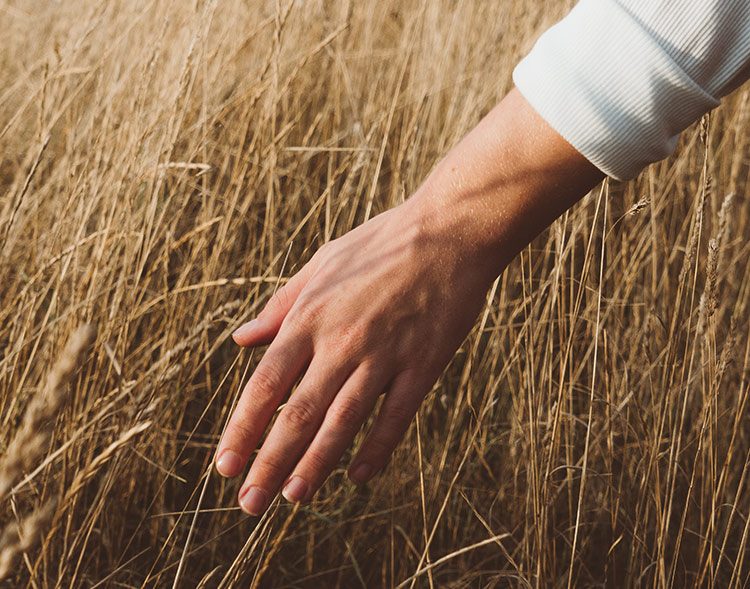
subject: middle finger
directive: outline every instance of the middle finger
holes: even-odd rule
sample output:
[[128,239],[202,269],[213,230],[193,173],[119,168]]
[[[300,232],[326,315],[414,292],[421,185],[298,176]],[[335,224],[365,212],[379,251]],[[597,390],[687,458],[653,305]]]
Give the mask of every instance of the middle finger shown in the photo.
[[299,386],[282,409],[252,464],[249,472],[239,494],[239,503],[243,510],[252,515],[258,515],[263,512],[316,433],[330,404],[351,371],[351,367],[346,364],[333,365],[330,359],[319,353],[313,359]]

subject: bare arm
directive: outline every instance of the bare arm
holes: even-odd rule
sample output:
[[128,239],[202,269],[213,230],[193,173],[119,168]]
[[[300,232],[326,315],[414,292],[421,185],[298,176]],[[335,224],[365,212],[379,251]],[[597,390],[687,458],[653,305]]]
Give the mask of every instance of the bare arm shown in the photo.
[[308,501],[337,464],[373,408],[380,393],[387,394],[372,429],[349,468],[350,479],[361,484],[383,468],[403,436],[422,401],[472,327],[492,282],[527,243],[603,178],[603,174],[560,137],[514,89],[439,164],[415,194],[403,204],[376,217],[321,248],[307,265],[278,292],[255,320],[239,328],[233,338],[242,347],[271,343],[243,392],[218,449],[217,468],[225,477],[241,474],[276,411],[299,377],[303,377],[263,442],[240,491],[240,504],[246,512],[260,515],[280,488],[289,501]]

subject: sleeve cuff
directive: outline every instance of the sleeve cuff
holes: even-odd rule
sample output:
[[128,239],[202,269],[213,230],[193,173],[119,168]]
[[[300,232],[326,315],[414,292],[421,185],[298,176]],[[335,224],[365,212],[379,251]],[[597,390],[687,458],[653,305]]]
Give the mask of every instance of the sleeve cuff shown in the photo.
[[663,159],[673,152],[680,132],[719,104],[718,100],[695,83],[623,7],[613,0],[582,0],[565,18],[543,34],[530,52],[514,69],[513,78],[516,87],[536,111],[565,139],[595,166],[614,179],[623,180],[634,177],[648,164]]

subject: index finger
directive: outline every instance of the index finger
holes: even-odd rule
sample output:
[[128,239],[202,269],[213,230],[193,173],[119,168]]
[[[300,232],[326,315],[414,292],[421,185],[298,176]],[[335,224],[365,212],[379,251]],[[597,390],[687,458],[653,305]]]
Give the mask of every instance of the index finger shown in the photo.
[[312,347],[308,339],[297,334],[287,333],[283,330],[269,347],[245,387],[219,444],[216,457],[216,468],[221,475],[231,477],[239,475],[244,469],[281,401],[289,392],[312,356]]

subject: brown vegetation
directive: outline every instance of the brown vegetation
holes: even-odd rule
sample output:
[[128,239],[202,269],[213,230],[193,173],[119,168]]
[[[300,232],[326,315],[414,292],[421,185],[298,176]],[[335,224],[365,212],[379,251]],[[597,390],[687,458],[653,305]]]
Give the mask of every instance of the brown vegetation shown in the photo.
[[[349,0],[48,1],[0,0],[0,462],[0,562],[8,587],[103,586],[435,587],[748,586],[750,574],[750,411],[748,403],[750,272],[750,207],[746,194],[750,89],[741,89],[701,124],[686,132],[676,155],[629,183],[604,183],[528,248],[497,281],[478,324],[430,395],[387,472],[357,491],[339,469],[311,505],[297,509],[277,500],[263,519],[243,517],[236,505],[237,482],[220,480],[211,469],[212,454],[236,393],[261,354],[237,350],[228,335],[323,243],[409,196],[437,160],[509,89],[511,68],[541,29],[565,12],[565,2]],[[82,323],[97,326],[94,345],[62,348]],[[51,386],[60,402],[44,405]]]

